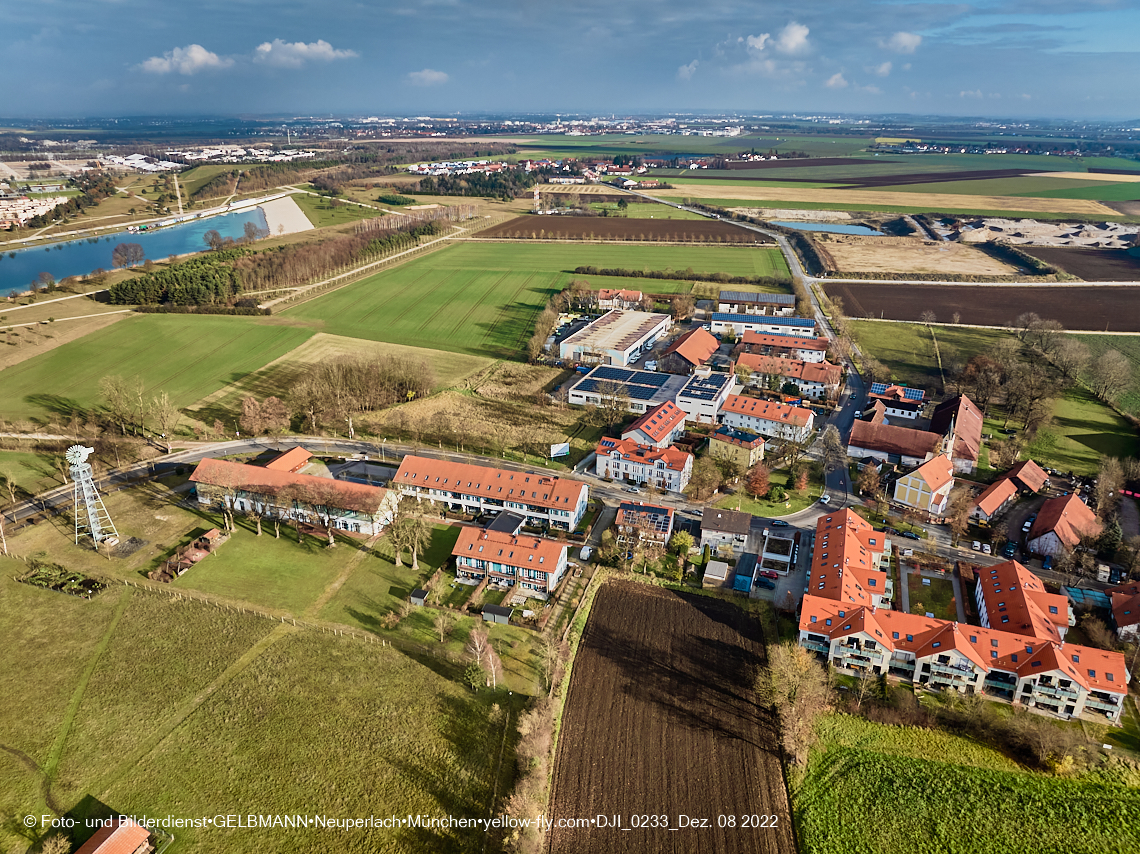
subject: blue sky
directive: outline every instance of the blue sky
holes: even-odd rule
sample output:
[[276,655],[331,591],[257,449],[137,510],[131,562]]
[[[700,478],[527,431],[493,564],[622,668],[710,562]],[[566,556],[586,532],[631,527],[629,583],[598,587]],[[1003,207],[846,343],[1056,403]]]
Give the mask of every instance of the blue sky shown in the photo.
[[1140,0],[979,0],[970,4],[921,0],[802,0],[609,2],[572,0],[557,4],[532,0],[369,0],[38,0],[34,3],[11,0],[0,5],[7,75],[0,110],[5,115],[66,116],[203,113],[293,113],[444,114],[450,112],[575,111],[632,113],[698,109],[809,113],[829,111],[1080,118],[1139,118]]

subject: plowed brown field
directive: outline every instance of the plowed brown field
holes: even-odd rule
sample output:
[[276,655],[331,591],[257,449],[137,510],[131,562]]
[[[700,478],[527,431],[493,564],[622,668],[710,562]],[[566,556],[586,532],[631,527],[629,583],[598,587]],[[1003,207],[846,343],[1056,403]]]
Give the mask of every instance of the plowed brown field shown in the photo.
[[[632,582],[608,582],[597,594],[574,667],[560,741],[551,806],[554,827],[548,839],[551,854],[686,854],[690,852],[725,852],[745,854],[795,851],[777,736],[770,714],[755,702],[754,681],[765,655],[759,624],[739,608],[721,600],[673,592]],[[558,827],[567,820],[585,820],[585,826]]]
[[518,217],[480,232],[479,237],[492,238],[596,240],[736,243],[774,245],[771,241],[756,232],[713,220],[681,220],[605,217],[543,216],[531,215]]

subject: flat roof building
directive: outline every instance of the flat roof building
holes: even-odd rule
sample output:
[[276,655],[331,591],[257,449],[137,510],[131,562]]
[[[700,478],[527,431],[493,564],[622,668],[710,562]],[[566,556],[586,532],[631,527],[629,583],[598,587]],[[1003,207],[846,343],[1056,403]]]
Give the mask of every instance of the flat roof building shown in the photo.
[[725,402],[737,389],[735,374],[708,371],[691,376],[676,397],[676,405],[685,412],[685,422],[690,422],[714,424]]
[[815,320],[808,318],[769,316],[761,316],[748,314],[722,313],[712,313],[711,324],[713,333],[740,335],[749,332],[793,335],[800,337],[815,337]]
[[635,311],[611,310],[563,340],[559,345],[561,358],[581,362],[625,366],[634,361],[670,328],[671,320],[668,315]]
[[571,387],[568,394],[569,403],[579,405],[599,405],[605,395],[616,387],[628,398],[628,410],[635,413],[645,413],[667,402],[675,402],[678,394],[685,387],[687,377],[606,365],[596,367]]

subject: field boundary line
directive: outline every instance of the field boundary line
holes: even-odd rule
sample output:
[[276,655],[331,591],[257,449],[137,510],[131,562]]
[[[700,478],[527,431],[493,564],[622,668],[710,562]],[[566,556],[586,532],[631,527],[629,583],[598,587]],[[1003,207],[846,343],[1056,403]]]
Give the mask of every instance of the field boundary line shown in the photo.
[[52,779],[57,771],[70,733],[89,682],[108,647],[120,621],[132,597],[130,591],[125,589],[121,593],[110,622],[89,660],[72,694],[59,731],[44,766],[43,772],[46,778]]
[[127,772],[138,765],[159,746],[213,695],[240,674],[277,642],[296,630],[290,625],[278,625],[234,661],[208,685],[182,706],[130,755],[111,771],[109,777],[97,784],[100,797],[105,796],[110,789]]
[[[1132,332],[1097,330],[1063,329],[1064,334],[1135,337],[1140,336],[1140,332]],[[987,329],[1008,332],[1015,331],[1008,327],[1002,326],[957,323],[938,323],[934,325],[952,328],[979,329]],[[850,316],[846,319],[853,321],[865,322],[922,325],[920,320],[908,320]]]
[[327,586],[313,603],[302,612],[302,616],[310,616],[316,618],[323,608],[340,589],[365,558],[384,534],[380,533],[372,535],[355,554],[351,556],[344,568],[332,582]]

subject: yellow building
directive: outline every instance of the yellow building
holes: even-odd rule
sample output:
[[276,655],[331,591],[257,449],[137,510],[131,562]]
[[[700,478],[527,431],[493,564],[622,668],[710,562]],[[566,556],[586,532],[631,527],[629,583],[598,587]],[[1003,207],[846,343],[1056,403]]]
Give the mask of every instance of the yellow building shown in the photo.
[[745,430],[722,426],[710,438],[710,454],[715,458],[735,460],[742,470],[746,470],[764,459],[765,438],[759,434]]

